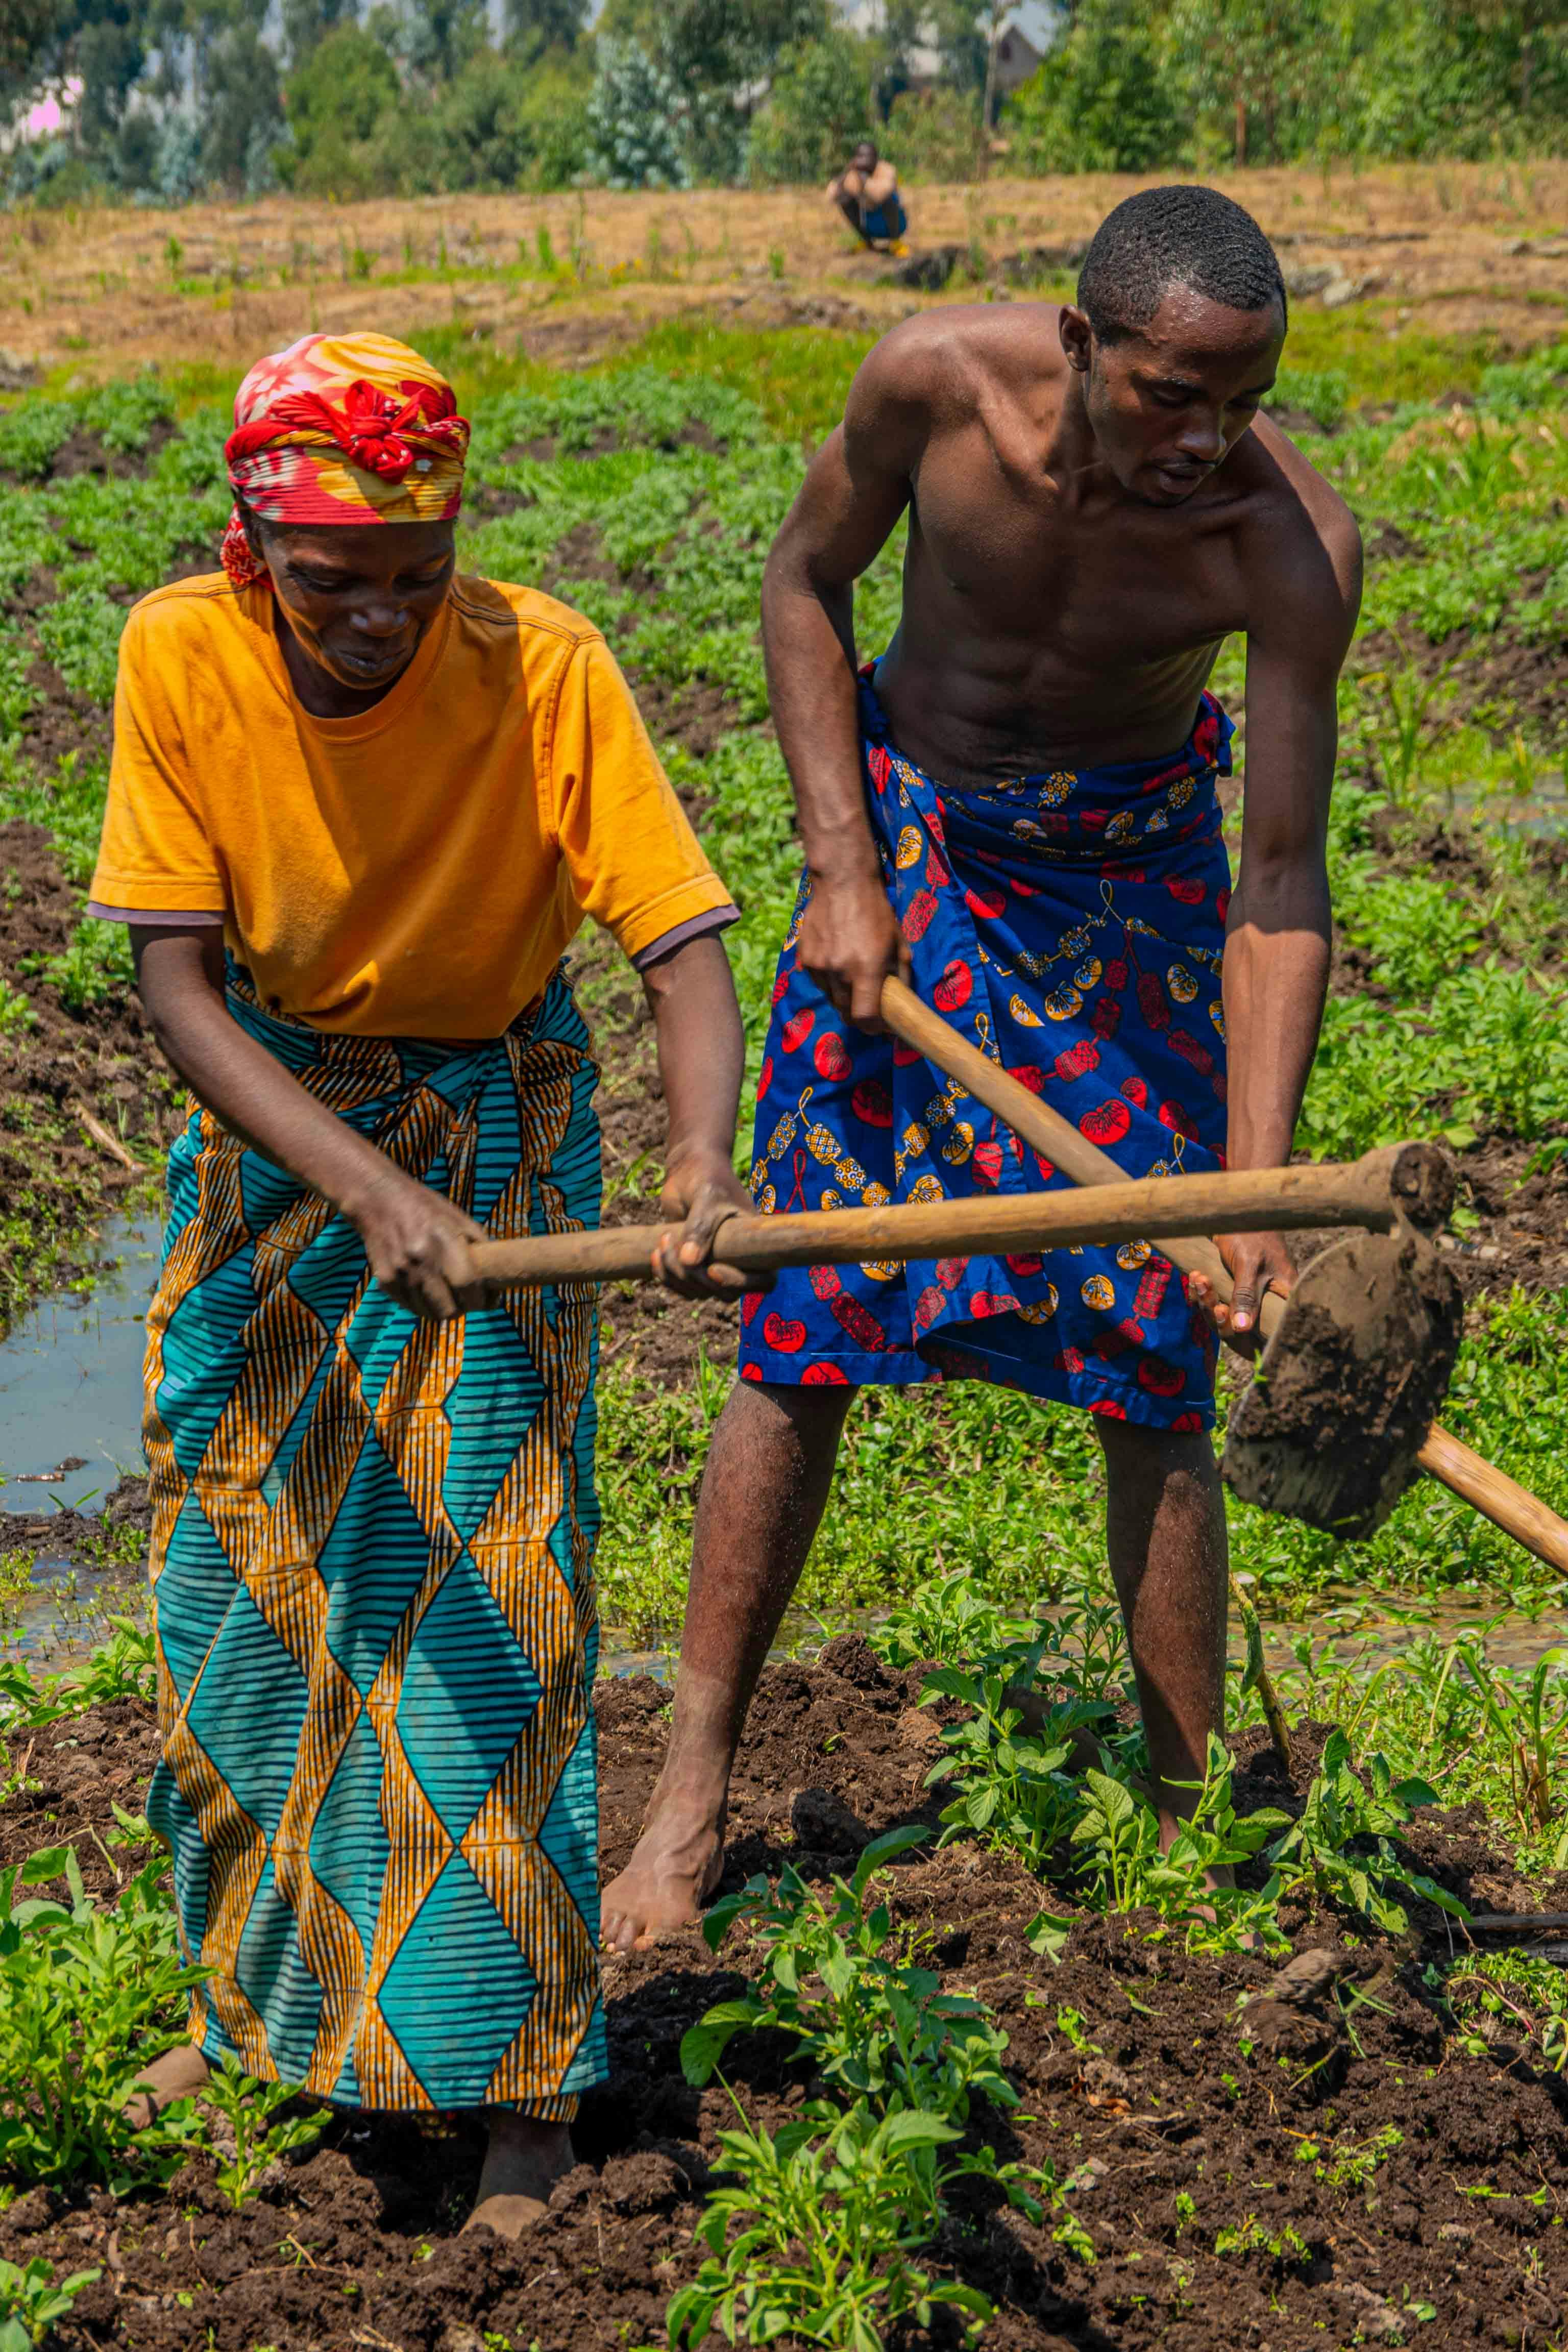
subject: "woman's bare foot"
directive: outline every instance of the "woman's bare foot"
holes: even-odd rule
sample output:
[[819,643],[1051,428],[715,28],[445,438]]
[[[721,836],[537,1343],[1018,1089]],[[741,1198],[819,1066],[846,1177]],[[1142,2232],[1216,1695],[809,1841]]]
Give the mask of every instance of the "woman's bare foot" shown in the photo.
[[143,2130],[173,2104],[202,2090],[211,2076],[208,2063],[200,2049],[188,2043],[175,2046],[147,2065],[139,2077],[137,2084],[121,2110],[135,2130]]
[[656,1789],[640,1838],[626,1868],[603,1890],[601,1943],[605,1949],[624,1952],[652,1947],[665,1936],[694,1924],[718,1887],[723,1865],[723,1811],[695,1803],[673,1790],[668,1798]]
[[465,2231],[484,2225],[506,2238],[515,2238],[543,2217],[552,2186],[573,2168],[574,2158],[568,2126],[506,2110],[492,2110],[489,2143],[473,2210],[464,2226]]

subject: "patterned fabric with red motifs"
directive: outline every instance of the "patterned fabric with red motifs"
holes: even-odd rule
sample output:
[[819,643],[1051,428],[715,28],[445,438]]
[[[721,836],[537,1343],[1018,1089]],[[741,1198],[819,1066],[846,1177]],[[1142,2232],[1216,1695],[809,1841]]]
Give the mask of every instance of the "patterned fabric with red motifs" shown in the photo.
[[[1005,780],[976,793],[942,787],[896,751],[871,669],[861,676],[860,709],[868,811],[920,994],[982,1050],[1066,1116],[1131,1176],[1204,1172],[1224,1165],[1226,1074],[1220,964],[1230,879],[1215,779],[1229,771],[1230,719],[1206,693],[1190,740],[1169,759]],[[1114,1247],[791,1271],[742,1307],[741,1376],[761,1382],[890,1384],[973,1376],[1149,1427],[1195,1431],[1213,1423],[1214,1336],[1164,1256],[1140,1241]],[[1065,1187],[1068,1180],[911,1048],[850,1025],[799,966],[796,943],[809,885],[804,880],[778,968],[758,1098],[751,1189],[767,1213]]]

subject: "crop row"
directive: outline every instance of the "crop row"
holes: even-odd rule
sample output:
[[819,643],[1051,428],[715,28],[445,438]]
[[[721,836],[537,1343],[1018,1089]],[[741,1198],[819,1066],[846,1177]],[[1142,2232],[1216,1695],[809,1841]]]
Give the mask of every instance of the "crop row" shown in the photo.
[[[1409,1843],[1426,1806],[1479,1797],[1528,1870],[1568,1861],[1562,1678],[1504,1670],[1471,1638],[1372,1669],[1304,1652],[1279,1680],[1281,1704],[1338,1720],[1302,1801],[1237,1814],[1229,1757],[1216,1742],[1189,1824],[1162,1856],[1115,1612],[1089,1600],[1052,1618],[1010,1619],[958,1573],[916,1596],[876,1630],[875,1643],[893,1667],[928,1657],[922,1703],[938,1708],[944,1750],[929,1776],[942,1815],[941,1843],[974,1840],[1016,1861],[1038,1882],[1042,1905],[1028,1933],[1043,1969],[1034,2001],[1049,2006],[1049,1976],[1085,1914],[1117,1915],[1129,1939],[1208,1954],[1263,1948],[1281,1956],[1313,1910],[1341,1916],[1347,1949],[1367,1942],[1419,1969],[1408,1913],[1418,1905],[1465,1918],[1464,1905],[1422,1868]],[[912,1823],[868,1844],[851,1875],[814,1886],[790,1865],[714,1906],[704,1925],[709,1945],[743,1961],[747,1982],[686,2032],[680,2064],[694,2087],[714,2081],[757,2034],[782,2047],[801,2103],[777,2130],[748,2116],[741,2090],[723,2081],[735,2119],[720,2136],[721,2173],[699,2227],[700,2266],[668,2305],[670,2345],[695,2346],[711,2330],[752,2343],[786,2332],[851,2352],[874,2352],[890,2326],[947,2307],[973,2333],[991,2315],[987,2296],[963,2279],[965,2246],[1009,2205],[1082,2263],[1098,2258],[1084,2172],[998,2155],[999,2123],[1023,2116],[1005,2032],[983,1999],[943,1984],[925,1929],[903,1923],[889,1865],[917,1861],[932,1831]],[[211,2162],[221,2199],[237,2210],[281,2159],[306,2157],[326,2119],[296,2107],[289,2085],[258,2085],[232,2065],[138,2135],[122,2112],[140,2064],[176,2037],[194,1972],[180,1958],[164,1870],[141,1818],[119,1810],[100,1855],[117,1883],[95,1904],[71,1847],[49,1849],[0,1874],[0,2171],[17,2184],[98,2184],[121,2200],[163,2183],[194,2157]],[[1568,2002],[1561,1969],[1526,1955],[1476,1955],[1425,1963],[1422,1996],[1444,2026],[1453,2063],[1491,2063],[1500,2031],[1538,2072],[1568,2073]],[[16,1663],[0,1672],[0,1739],[11,1752],[83,1706],[149,1696],[147,1638],[127,1625],[73,1677],[38,1687]],[[95,2273],[58,2279],[42,2264],[0,2270],[0,2347],[29,2341]],[[1339,2134],[1303,2144],[1337,2191],[1361,2192],[1388,2149]],[[1331,1996],[1352,2041],[1376,2001],[1349,1978]],[[1233,1712],[1239,1724],[1259,1713],[1256,1658],[1237,1677]],[[1375,1719],[1380,1750],[1354,1764],[1356,1727]],[[1242,2220],[1216,2255],[1252,2252]],[[26,1754],[5,1765],[7,1794],[25,1781]],[[1070,2042],[1083,2024],[1058,2004],[1057,2027]],[[1238,2063],[1251,2064],[1254,2044],[1242,2010]],[[1414,1751],[1432,1779],[1405,1769]]]
[[[946,1990],[915,1929],[897,1925],[884,1867],[931,1838],[912,1824],[868,1845],[853,1875],[816,1889],[789,1866],[713,1906],[703,1929],[715,1952],[742,1933],[752,1981],[687,2032],[680,2054],[688,2081],[704,2086],[746,2035],[784,2035],[806,2102],[776,2135],[752,2120],[728,2082],[738,2124],[720,2136],[725,2174],[697,2231],[707,2259],[668,2312],[670,2345],[697,2345],[710,2329],[754,2344],[778,2334],[870,2352],[888,2324],[947,2301],[982,2327],[991,2308],[974,2286],[933,2284],[927,2263],[939,2242],[952,2260],[986,2212],[1009,2202],[1089,2263],[1097,2259],[1094,2234],[1070,2201],[1081,2176],[997,2158],[994,2121],[1020,2105],[1006,2067],[1007,2038],[980,1999]],[[1467,1920],[1466,1906],[1415,1862],[1405,1840],[1438,1790],[1375,1752],[1358,1768],[1347,1730],[1331,1730],[1302,1801],[1237,1814],[1230,1756],[1216,1739],[1189,1819],[1162,1853],[1115,1612],[1089,1602],[1051,1621],[1009,1621],[958,1573],[891,1614],[870,1638],[891,1665],[933,1657],[921,1703],[942,1707],[944,1751],[928,1777],[943,1805],[942,1841],[979,1839],[1041,1879],[1053,1906],[1037,1914],[1028,1939],[1047,1963],[1060,1958],[1084,1910],[1123,1915],[1129,1937],[1207,1953],[1290,1949],[1284,1924],[1326,1906],[1363,1938],[1409,1949],[1411,1905]],[[1550,1662],[1533,1675],[1510,1675],[1464,1641],[1432,1658],[1367,1673],[1301,1659],[1283,1687],[1333,1700],[1355,1724],[1375,1707],[1380,1732],[1470,1773],[1507,1771],[1519,1855],[1568,1863],[1568,1798],[1560,1752],[1568,1713]],[[1424,1988],[1459,2055],[1486,2057],[1501,2017],[1543,2071],[1568,2072],[1568,1999],[1560,1969],[1538,1958],[1466,1956],[1425,1967]],[[1364,2189],[1400,2134],[1306,2144],[1301,2153],[1337,2190]],[[1349,2036],[1368,1997],[1350,1978],[1329,1992]],[[1258,1655],[1240,1676],[1237,1715],[1258,1711]],[[1220,2233],[1215,2254],[1254,2252],[1248,2222]],[[954,2217],[948,2193],[963,2181],[965,2211]],[[1241,2058],[1254,2050],[1243,2011]]]

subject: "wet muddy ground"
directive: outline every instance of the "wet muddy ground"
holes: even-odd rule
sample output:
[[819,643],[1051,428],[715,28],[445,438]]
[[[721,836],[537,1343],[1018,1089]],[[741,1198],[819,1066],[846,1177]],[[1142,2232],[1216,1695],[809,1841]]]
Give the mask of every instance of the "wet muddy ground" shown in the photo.
[[[1568,2305],[1568,2085],[1533,2071],[1504,2034],[1478,2060],[1449,2047],[1421,1967],[1450,1948],[1441,1914],[1418,1911],[1411,1938],[1395,1944],[1325,1911],[1286,1916],[1297,1949],[1323,1953],[1316,1998],[1268,2000],[1274,1965],[1252,1955],[1194,1961],[1148,1935],[1149,1918],[1083,1918],[1057,1967],[1024,1940],[1042,1890],[1017,1866],[967,1841],[896,1867],[894,1909],[951,1988],[984,1998],[1007,2032],[1017,2112],[976,2111],[973,2137],[1078,2180],[1073,2208],[1094,2244],[1092,2263],[975,2189],[961,2198],[933,2262],[994,2298],[994,2352],[1117,2352],[1158,2344],[1194,2352],[1405,2342],[1547,2352]],[[163,2193],[26,2193],[0,2216],[0,2255],[103,2270],[58,2333],[59,2352],[112,2344],[144,2352],[327,2352],[359,2344],[397,2352],[567,2352],[662,2343],[665,2303],[698,2266],[691,2237],[732,2110],[718,2084],[697,2094],[680,2075],[679,2037],[711,2001],[735,1993],[751,1963],[743,1935],[712,1956],[696,1932],[605,1969],[613,2080],[584,2103],[573,2171],[542,2225],[517,2245],[460,2231],[478,2174],[479,2136],[468,2125],[347,2115],[237,2216],[222,2208],[209,2162],[191,2163]],[[737,1775],[726,1887],[789,1862],[814,1881],[847,1869],[868,1834],[936,1815],[924,1781],[939,1740],[914,1675],[891,1674],[852,1635],[811,1667],[783,1664],[764,1676]],[[38,1788],[0,1807],[0,1865],[47,1842],[76,1842],[89,1885],[108,1892],[113,1866],[91,1838],[110,1824],[110,1799],[134,1808],[154,1750],[150,1717],[125,1701],[37,1734],[27,1767]],[[638,1678],[601,1688],[605,1872],[625,1860],[663,1746],[665,1691]],[[1479,1908],[1561,1907],[1564,1887],[1523,1887],[1481,1818],[1426,1814],[1411,1843],[1418,1864]],[[779,2037],[731,2043],[729,2070],[748,2114],[776,2127],[809,2091]],[[1251,1734],[1240,1740],[1237,1808],[1299,1802]],[[1360,2185],[1333,2187],[1324,2158],[1377,2141],[1384,2153]],[[1292,1779],[1303,1790],[1323,1727],[1299,1730]],[[957,2340],[907,2329],[899,2352]]]

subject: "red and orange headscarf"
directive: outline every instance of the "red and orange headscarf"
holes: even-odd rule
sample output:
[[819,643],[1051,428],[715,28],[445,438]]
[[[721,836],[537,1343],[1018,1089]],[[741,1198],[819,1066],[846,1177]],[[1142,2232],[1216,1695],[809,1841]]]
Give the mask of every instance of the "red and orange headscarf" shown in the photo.
[[[389,337],[369,332],[339,336],[313,333],[258,362],[244,378],[235,399],[236,427],[225,445],[229,481],[245,506],[270,520],[295,525],[365,524],[452,519],[458,513],[470,425],[457,414],[453,390],[437,370],[407,346]],[[222,543],[222,564],[238,586],[268,576],[247,542],[240,509],[237,505]]]

